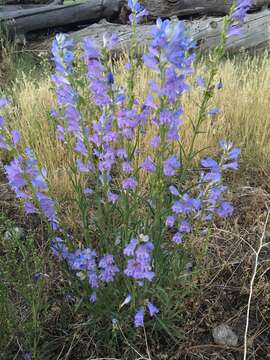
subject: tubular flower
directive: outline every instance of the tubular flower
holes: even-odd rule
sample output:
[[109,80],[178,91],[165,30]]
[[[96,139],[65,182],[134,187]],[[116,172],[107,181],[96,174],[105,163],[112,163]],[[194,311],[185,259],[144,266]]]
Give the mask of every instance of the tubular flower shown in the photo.
[[48,187],[46,180],[46,171],[43,167],[40,171],[37,161],[34,157],[33,153],[30,148],[26,148],[23,156],[19,156],[13,159],[10,164],[5,166],[5,170],[11,187],[15,193],[17,198],[21,199],[23,201],[25,210],[27,214],[38,213],[37,205],[55,231],[58,227],[58,221],[55,206],[55,201],[53,200],[47,195]]
[[241,28],[244,22],[247,13],[251,7],[252,5],[252,0],[237,0],[234,10],[229,19],[230,23],[228,30],[228,37],[239,35],[241,32]]
[[140,307],[135,314],[134,320],[134,324],[135,328],[142,327],[144,326],[144,308],[142,307]]
[[151,255],[154,248],[154,245],[149,241],[143,243],[139,243],[136,239],[132,239],[130,243],[126,246],[124,250],[124,254],[128,256],[132,256],[132,258],[127,260],[127,266],[124,271],[125,275],[139,281],[145,280],[152,281],[155,275],[155,274],[152,270],[152,257]]
[[111,255],[104,255],[99,262],[99,268],[101,268],[101,271],[99,277],[101,281],[108,283],[113,281],[115,277],[115,275],[119,272],[119,268],[115,265],[113,256]]

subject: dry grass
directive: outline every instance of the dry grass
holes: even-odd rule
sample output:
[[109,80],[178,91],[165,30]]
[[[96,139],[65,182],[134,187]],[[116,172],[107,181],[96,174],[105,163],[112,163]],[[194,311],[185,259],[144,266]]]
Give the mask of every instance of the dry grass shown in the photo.
[[[208,121],[204,128],[205,133],[200,136],[197,143],[197,147],[209,146],[214,148],[219,138],[228,138],[243,149],[245,159],[258,166],[268,167],[269,163],[270,144],[269,140],[270,130],[270,113],[269,109],[270,99],[269,85],[270,81],[270,59],[265,55],[260,57],[250,57],[228,60],[220,65],[217,81],[221,78],[224,84],[224,90],[216,92],[212,103],[220,107],[221,112],[214,121]],[[67,174],[65,152],[61,144],[55,139],[53,125],[48,115],[51,109],[55,107],[55,100],[50,81],[46,76],[37,82],[29,77],[23,77],[19,82],[15,82],[12,88],[12,94],[14,101],[14,105],[9,111],[8,117],[11,126],[20,130],[23,135],[24,143],[34,148],[39,160],[47,166],[51,185],[56,195],[63,199],[71,195],[71,188]],[[197,110],[196,104],[200,99],[201,94],[199,88],[184,97],[183,103],[185,110],[184,122],[182,128],[182,136],[183,142],[188,143],[191,135],[188,117],[195,118]],[[151,73],[144,69],[137,74],[136,85],[136,94],[139,99],[143,99],[147,91],[147,83]],[[117,81],[124,83],[125,72],[121,62],[116,65],[118,76]],[[205,72],[205,67],[203,62],[196,67],[196,72],[202,76]]]
[[49,115],[51,110],[56,107],[55,100],[51,88],[51,83],[49,79],[45,79],[37,83],[28,78],[24,78],[23,80],[13,85],[14,97],[14,106],[9,110],[8,117],[11,127],[20,129],[25,145],[29,146],[34,149],[40,163],[46,165],[49,175],[50,184],[57,196],[65,197],[71,190],[65,167],[65,152],[61,143],[55,138],[54,125]]

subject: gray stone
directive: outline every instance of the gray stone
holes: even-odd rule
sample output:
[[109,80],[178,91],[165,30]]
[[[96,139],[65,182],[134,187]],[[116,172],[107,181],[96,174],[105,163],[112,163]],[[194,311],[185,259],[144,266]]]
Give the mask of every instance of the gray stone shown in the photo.
[[25,232],[23,228],[16,226],[11,229],[6,231],[4,234],[4,240],[7,241],[11,240],[15,238],[19,240],[23,240],[25,237]]
[[187,263],[185,267],[187,273],[190,274],[192,273],[194,265],[193,262],[191,262],[191,261]]
[[214,328],[213,327],[212,333],[214,340],[215,343],[219,345],[233,346],[237,346],[238,342],[238,336],[232,329],[229,325],[225,324],[220,324],[220,325]]

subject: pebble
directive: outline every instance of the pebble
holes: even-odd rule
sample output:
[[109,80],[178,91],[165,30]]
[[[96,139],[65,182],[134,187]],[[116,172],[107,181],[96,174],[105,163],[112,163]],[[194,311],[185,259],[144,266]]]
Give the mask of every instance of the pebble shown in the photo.
[[3,236],[4,241],[8,241],[13,239],[15,237],[19,240],[23,240],[25,237],[25,232],[23,228],[19,227],[16,226],[9,230],[7,230],[4,234],[4,238]]
[[220,324],[220,325],[212,329],[212,333],[214,340],[215,343],[219,345],[232,346],[237,346],[238,342],[238,336],[232,329],[229,325],[225,324]]

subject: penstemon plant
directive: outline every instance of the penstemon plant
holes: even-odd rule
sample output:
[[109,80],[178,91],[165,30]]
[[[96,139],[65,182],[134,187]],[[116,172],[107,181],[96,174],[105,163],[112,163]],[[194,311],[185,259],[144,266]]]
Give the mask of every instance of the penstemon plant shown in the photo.
[[[0,120],[0,148],[11,152],[14,158],[5,168],[11,188],[23,204],[26,214],[39,213],[47,220],[52,253],[64,262],[71,273],[77,274],[72,279],[81,296],[89,306],[94,306],[103,301],[110,301],[111,316],[114,327],[121,309],[129,307],[135,328],[144,327],[145,318],[155,318],[160,321],[165,307],[158,295],[162,288],[165,292],[169,277],[179,277],[175,266],[182,261],[183,254],[195,252],[194,247],[202,249],[207,242],[212,221],[217,217],[223,218],[232,214],[234,206],[226,199],[228,188],[224,185],[223,174],[228,170],[236,170],[240,150],[227,141],[220,141],[220,156],[219,160],[208,157],[202,159],[198,167],[196,159],[203,149],[197,149],[196,141],[202,130],[202,124],[218,112],[218,108],[210,108],[209,104],[215,90],[223,87],[222,82],[215,84],[218,65],[224,55],[227,38],[238,34],[246,13],[252,2],[248,0],[235,2],[230,13],[225,19],[220,45],[215,49],[210,57],[208,78],[197,77],[197,83],[203,94],[196,119],[191,120],[192,139],[186,147],[181,138],[181,126],[184,114],[181,97],[191,90],[188,79],[193,72],[196,44],[186,33],[183,23],[158,19],[154,28],[152,42],[143,57],[143,66],[135,62],[135,45],[136,25],[139,19],[147,13],[136,0],[128,0],[132,12],[130,19],[134,32],[134,36],[130,60],[126,65],[127,79],[125,84],[116,84],[111,52],[117,44],[117,36],[105,34],[102,49],[98,49],[89,37],[83,41],[79,67],[87,78],[82,82],[77,78],[76,57],[73,41],[65,34],[58,34],[53,43],[52,50],[55,72],[52,78],[59,108],[51,113],[55,123],[56,135],[65,148],[69,176],[74,190],[74,199],[80,214],[82,229],[79,239],[65,229],[58,206],[58,201],[52,197],[48,184],[46,169],[40,165],[31,149],[22,149],[20,135],[16,129],[9,133],[2,116]],[[149,92],[142,103],[135,97],[135,75],[141,66],[148,68],[155,76],[149,83]],[[8,100],[1,98],[0,109],[8,105]],[[82,88],[87,83],[88,98]],[[84,110],[90,107],[93,111]]]

